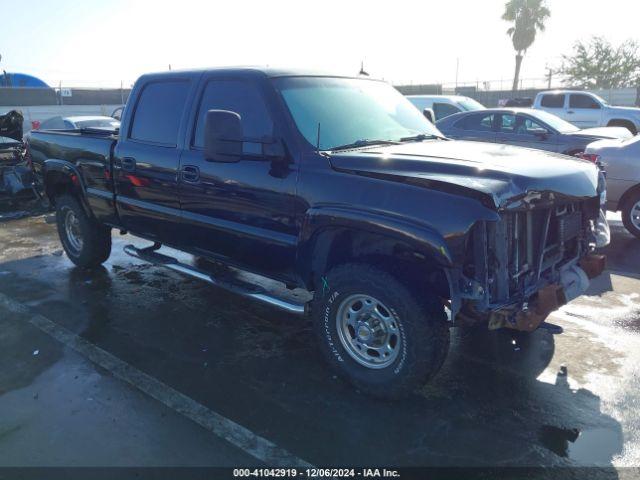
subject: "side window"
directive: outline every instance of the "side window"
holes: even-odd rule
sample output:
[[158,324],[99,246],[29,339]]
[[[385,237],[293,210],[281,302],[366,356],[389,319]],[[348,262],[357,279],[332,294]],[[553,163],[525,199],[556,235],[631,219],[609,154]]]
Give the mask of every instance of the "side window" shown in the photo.
[[477,114],[475,115],[471,115],[463,119],[456,124],[456,127],[471,131],[484,131],[488,132],[493,130],[493,122],[494,114]]
[[178,132],[189,88],[189,82],[185,80],[152,82],[144,86],[136,106],[130,132],[130,138],[138,141],[175,147],[177,143]]
[[524,119],[522,123],[522,129],[525,134],[533,135],[540,134],[546,134],[550,131],[544,126],[533,119],[526,117],[520,117]]
[[250,154],[260,154],[263,150],[258,142],[264,137],[269,137],[273,135],[273,123],[263,98],[255,85],[247,81],[237,80],[212,80],[207,83],[199,106],[192,146],[198,148],[202,148],[204,144],[204,124],[207,111],[212,109],[233,111],[241,115],[244,136],[255,140],[255,142],[243,142],[243,152]]
[[74,128],[72,127],[66,127],[65,122],[61,117],[52,117],[41,123],[40,128],[42,130],[53,129],[57,129]]
[[516,133],[516,115],[512,114],[502,114],[501,118],[498,126],[501,133],[512,134]]
[[565,94],[548,94],[542,96],[541,106],[547,108],[563,108],[565,100]]
[[461,111],[460,109],[452,105],[444,103],[434,103],[433,108],[436,120],[439,120],[448,116],[452,115]]
[[572,94],[570,97],[570,108],[583,109],[601,109],[600,105],[591,97],[587,95],[577,94]]
[[533,119],[522,115],[506,114],[501,116],[500,131],[507,134],[526,135],[534,135],[544,133],[548,133],[548,129]]

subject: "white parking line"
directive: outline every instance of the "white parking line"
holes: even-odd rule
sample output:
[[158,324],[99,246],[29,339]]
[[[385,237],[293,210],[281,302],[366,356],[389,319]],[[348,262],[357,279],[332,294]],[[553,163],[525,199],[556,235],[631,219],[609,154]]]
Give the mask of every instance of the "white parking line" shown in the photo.
[[246,428],[211,410],[187,396],[127,363],[43,316],[32,312],[29,307],[5,295],[0,292],[0,306],[11,312],[27,316],[26,321],[100,366],[111,372],[114,376],[124,381],[170,408],[190,419],[201,426],[269,466],[308,467],[313,466]]

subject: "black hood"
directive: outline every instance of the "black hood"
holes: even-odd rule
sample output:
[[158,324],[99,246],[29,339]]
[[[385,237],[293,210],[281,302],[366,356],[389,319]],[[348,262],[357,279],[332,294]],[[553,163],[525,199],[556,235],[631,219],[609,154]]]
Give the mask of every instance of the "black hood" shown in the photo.
[[23,115],[19,112],[14,110],[0,116],[0,137],[5,137],[21,142],[23,137]]
[[431,140],[427,141],[354,150],[332,154],[330,158],[332,166],[338,170],[425,185],[433,188],[446,189],[488,198],[495,208],[507,207],[532,194],[550,194],[554,196],[586,199],[597,196],[598,174],[596,166],[592,163],[566,156],[547,152],[510,146],[476,142]]

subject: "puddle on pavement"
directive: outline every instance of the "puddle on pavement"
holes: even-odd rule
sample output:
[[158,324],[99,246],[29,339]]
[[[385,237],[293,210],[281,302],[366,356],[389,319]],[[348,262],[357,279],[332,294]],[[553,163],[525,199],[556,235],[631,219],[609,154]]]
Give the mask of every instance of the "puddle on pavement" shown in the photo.
[[614,450],[614,446],[620,442],[619,432],[605,428],[598,428],[581,431],[575,428],[562,428],[549,425],[544,425],[539,432],[539,439],[544,446],[559,456],[568,458],[579,464],[596,465],[610,464]]

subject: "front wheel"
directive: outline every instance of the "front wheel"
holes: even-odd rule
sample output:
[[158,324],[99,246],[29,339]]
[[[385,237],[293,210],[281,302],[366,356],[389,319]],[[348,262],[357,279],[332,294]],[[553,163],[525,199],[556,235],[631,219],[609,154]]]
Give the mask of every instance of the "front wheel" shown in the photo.
[[320,291],[316,292],[313,305],[314,327],[324,357],[337,372],[364,392],[382,398],[395,398],[406,396],[437,373],[446,358],[449,344],[449,328],[443,306],[437,297],[427,292],[417,295],[391,275],[373,266],[362,264],[346,264],[333,269],[323,280]]
[[56,199],[56,217],[58,233],[65,252],[70,260],[78,266],[87,268],[96,267],[108,259],[111,251],[111,232],[109,228],[99,223],[87,215],[83,208],[75,197],[68,195],[64,195]]
[[622,218],[625,228],[631,233],[638,238],[640,238],[640,191],[636,191],[626,200],[622,210]]

